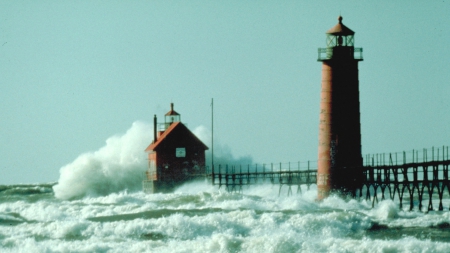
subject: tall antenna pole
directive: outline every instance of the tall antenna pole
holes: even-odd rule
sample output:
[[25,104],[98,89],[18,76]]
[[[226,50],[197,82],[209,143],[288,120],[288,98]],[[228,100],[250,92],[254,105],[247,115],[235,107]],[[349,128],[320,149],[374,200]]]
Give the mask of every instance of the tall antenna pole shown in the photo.
[[213,143],[214,135],[214,120],[213,114],[214,116],[214,112],[213,97],[211,100],[211,164],[212,174],[214,174],[214,141]]

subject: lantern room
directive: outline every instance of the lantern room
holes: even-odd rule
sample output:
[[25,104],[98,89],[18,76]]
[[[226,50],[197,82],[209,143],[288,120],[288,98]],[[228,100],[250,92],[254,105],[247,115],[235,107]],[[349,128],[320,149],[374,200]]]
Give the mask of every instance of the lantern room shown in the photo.
[[319,48],[319,52],[318,61],[324,61],[332,59],[342,59],[349,58],[360,61],[362,60],[362,48],[354,48],[354,34],[356,33],[342,23],[343,18],[340,15],[338,18],[338,23],[326,32],[326,48]]
[[339,23],[326,32],[327,36],[327,47],[345,46],[349,46],[353,47],[354,45],[354,32],[350,29],[341,23],[343,19],[341,15],[338,18]]
[[171,103],[171,110],[167,113],[165,115],[165,126],[166,128],[171,125],[171,124],[175,122],[179,122],[181,121],[181,117],[179,113],[177,113],[174,109],[174,105],[175,104]]

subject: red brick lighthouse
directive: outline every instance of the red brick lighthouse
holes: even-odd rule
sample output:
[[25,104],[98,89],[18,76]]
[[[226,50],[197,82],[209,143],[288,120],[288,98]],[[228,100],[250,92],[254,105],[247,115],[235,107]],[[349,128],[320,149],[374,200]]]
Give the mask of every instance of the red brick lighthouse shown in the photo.
[[188,181],[205,177],[205,151],[209,148],[200,140],[182,123],[180,114],[175,111],[172,102],[170,112],[165,114],[165,122],[157,124],[156,114],[154,118],[154,140],[145,150],[148,154],[148,167],[143,182],[143,190],[148,193],[165,192],[170,192],[176,187]]
[[338,16],[339,23],[326,32],[326,48],[319,48],[318,61],[322,62],[322,78],[320,110],[318,164],[317,184],[319,200],[328,196],[331,192],[336,191],[352,194],[359,185],[361,174],[359,170],[362,166],[361,143],[358,68],[358,62],[362,60],[362,48],[354,48],[354,32],[342,23],[342,17]]

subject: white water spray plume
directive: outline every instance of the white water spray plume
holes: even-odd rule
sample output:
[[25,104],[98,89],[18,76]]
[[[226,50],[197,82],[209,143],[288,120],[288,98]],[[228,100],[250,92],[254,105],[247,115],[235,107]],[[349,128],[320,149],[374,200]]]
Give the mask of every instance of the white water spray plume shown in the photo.
[[87,196],[93,196],[104,195],[125,190],[134,191],[141,189],[141,183],[146,167],[146,155],[144,150],[151,141],[152,131],[152,127],[148,124],[137,121],[132,124],[131,128],[127,130],[125,134],[112,136],[106,140],[106,145],[94,152],[90,152],[82,154],[71,163],[64,166],[60,169],[60,177],[57,185],[54,186],[55,197],[63,199],[69,199]]
[[[102,196],[123,191],[140,191],[142,186],[142,182],[147,165],[145,149],[151,142],[152,138],[153,128],[150,124],[144,122],[136,121],[123,135],[115,135],[107,139],[105,146],[94,152],[89,152],[81,154],[72,162],[64,166],[60,170],[60,177],[57,184],[53,187],[56,197],[62,199],[69,199],[80,198],[88,196]],[[251,164],[253,160],[249,157],[234,158],[229,147],[220,144],[215,144],[215,150],[214,159],[216,164]],[[210,132],[205,126],[199,126],[193,132],[197,137],[203,141],[206,145],[210,144]],[[210,151],[208,150],[206,162],[208,166],[210,163]]]

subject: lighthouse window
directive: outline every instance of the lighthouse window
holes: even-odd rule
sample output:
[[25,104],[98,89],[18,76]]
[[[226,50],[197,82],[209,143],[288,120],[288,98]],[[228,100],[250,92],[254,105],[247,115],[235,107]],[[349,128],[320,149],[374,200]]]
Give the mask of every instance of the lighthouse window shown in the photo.
[[353,46],[354,44],[354,37],[350,35],[351,36],[347,36],[347,44],[346,42],[347,46]]
[[176,157],[186,157],[186,151],[184,147],[180,148],[176,148]]
[[336,45],[336,42],[333,40],[335,40],[335,36],[329,35],[327,35],[327,45],[328,47],[332,47]]

